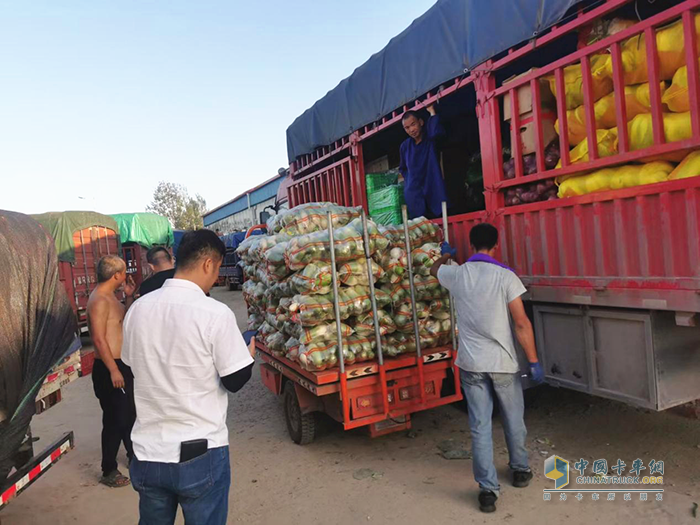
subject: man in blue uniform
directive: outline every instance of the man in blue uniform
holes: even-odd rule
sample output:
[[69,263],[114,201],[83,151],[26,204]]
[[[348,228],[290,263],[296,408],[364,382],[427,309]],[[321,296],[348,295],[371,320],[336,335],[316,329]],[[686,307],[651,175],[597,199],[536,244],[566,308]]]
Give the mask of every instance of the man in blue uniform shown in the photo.
[[400,148],[400,165],[399,169],[405,181],[404,194],[410,218],[425,216],[429,218],[436,218],[441,216],[441,202],[447,201],[445,187],[435,142],[438,137],[445,134],[432,104],[427,109],[430,116],[426,123],[415,111],[407,111],[402,118],[402,122],[404,129],[409,136],[402,144]]

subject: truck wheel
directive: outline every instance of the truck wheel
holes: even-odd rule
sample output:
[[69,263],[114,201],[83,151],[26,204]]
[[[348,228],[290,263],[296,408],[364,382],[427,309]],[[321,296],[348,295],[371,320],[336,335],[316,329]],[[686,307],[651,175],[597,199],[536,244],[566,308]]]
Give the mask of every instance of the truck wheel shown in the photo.
[[237,285],[233,282],[229,282],[228,285],[228,290],[230,291],[234,291],[237,289]]
[[301,445],[305,445],[310,443],[314,440],[316,427],[315,414],[313,413],[302,415],[293,381],[287,381],[284,390],[284,409],[287,428],[290,436],[295,443]]

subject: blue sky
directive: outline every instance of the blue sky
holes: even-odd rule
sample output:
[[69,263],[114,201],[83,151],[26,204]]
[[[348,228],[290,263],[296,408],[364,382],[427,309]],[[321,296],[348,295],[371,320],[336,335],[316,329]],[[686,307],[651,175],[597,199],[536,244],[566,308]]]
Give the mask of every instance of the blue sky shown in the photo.
[[287,165],[285,130],[293,120],[431,6],[435,0],[272,1],[264,2],[210,0],[73,0],[0,0],[0,208],[29,213],[85,208],[105,213],[142,211],[160,179],[183,184],[192,194],[201,193],[210,209],[274,175],[279,167]]

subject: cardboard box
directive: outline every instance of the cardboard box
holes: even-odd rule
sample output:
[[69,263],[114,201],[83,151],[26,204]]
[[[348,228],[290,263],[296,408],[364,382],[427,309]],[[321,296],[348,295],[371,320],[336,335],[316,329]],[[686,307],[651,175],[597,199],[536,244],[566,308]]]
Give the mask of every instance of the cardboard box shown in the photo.
[[[519,87],[516,91],[518,98],[518,107],[520,118],[520,133],[523,155],[534,153],[536,149],[535,127],[531,83],[528,83]],[[543,142],[544,148],[557,137],[554,125],[557,118],[556,111],[556,100],[549,87],[549,83],[545,79],[538,79],[541,105],[541,119],[543,135]],[[504,107],[503,112],[505,121],[511,121],[511,108],[510,93],[505,93],[504,98]],[[533,68],[520,75],[508,79],[503,83],[504,87],[510,82],[529,74],[537,68]]]

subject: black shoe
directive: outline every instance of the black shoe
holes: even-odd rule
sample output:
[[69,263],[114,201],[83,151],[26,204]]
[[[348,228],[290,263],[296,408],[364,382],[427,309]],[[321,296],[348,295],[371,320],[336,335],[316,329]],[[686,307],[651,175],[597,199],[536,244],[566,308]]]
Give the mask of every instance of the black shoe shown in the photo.
[[533,477],[532,471],[513,471],[513,481],[512,485],[515,487],[522,488],[529,486],[530,481]]
[[495,503],[498,498],[494,492],[485,490],[480,492],[478,499],[479,499],[480,509],[482,512],[489,513],[493,512],[497,509]]

